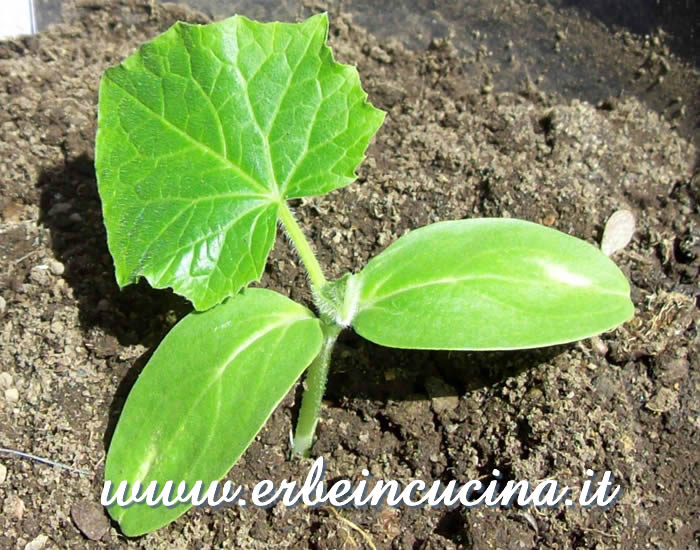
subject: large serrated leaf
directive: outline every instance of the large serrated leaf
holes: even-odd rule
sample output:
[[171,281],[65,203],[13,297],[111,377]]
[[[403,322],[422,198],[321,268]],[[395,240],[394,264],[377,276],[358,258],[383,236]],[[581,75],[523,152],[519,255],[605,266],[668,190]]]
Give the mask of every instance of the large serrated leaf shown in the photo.
[[520,220],[489,218],[436,223],[408,233],[370,261],[362,271],[347,282],[345,309],[354,329],[366,339],[385,346],[416,349],[490,350],[530,348],[574,341],[611,329],[631,317],[634,310],[629,297],[629,284],[615,264],[592,245],[558,231]]
[[[277,293],[262,289],[248,289],[209,311],[190,314],[174,327],[159,346],[130,392],[110,445],[105,467],[105,480],[113,483],[141,481],[145,485],[156,479],[162,489],[166,481],[186,481],[191,488],[196,481],[203,480],[205,489],[209,483],[223,477],[248,446],[276,406],[320,350],[322,335],[318,320],[310,311]],[[125,508],[114,506],[108,509],[126,535],[135,536],[154,530],[170,522],[186,511],[190,506],[154,507],[141,503]]]
[[239,16],[203,26],[178,23],[119,65],[106,71],[101,84],[95,159],[110,252],[114,258],[117,281],[122,287],[144,275],[155,288],[171,287],[191,300],[198,311],[210,308],[260,276],[274,242],[279,204],[285,199],[322,194],[351,183],[370,140],[382,122],[384,114],[367,103],[355,68],[335,63],[326,42],[328,23],[325,13],[296,24],[258,23]]

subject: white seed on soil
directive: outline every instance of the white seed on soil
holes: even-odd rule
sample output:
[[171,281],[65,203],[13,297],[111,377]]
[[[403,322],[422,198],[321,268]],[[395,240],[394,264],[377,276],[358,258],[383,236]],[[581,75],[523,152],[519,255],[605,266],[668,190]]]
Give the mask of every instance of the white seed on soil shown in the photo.
[[625,247],[630,241],[635,231],[635,219],[633,214],[628,210],[623,209],[615,212],[608,220],[605,227],[601,243],[601,251],[608,256]]
[[5,465],[1,463],[0,464],[0,485],[1,485],[6,481],[7,477],[7,469]]
[[6,309],[6,301],[1,295],[0,297],[0,315],[4,313]]

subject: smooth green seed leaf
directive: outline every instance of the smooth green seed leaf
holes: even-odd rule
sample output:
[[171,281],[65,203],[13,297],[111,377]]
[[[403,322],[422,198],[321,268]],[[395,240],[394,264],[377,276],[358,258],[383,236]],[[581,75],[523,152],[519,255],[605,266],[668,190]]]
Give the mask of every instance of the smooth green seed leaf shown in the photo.
[[[205,490],[211,482],[223,477],[246,449],[280,401],[320,350],[322,335],[318,319],[307,309],[270,290],[249,289],[207,312],[190,314],[174,327],[159,346],[131,391],[113,436],[106,461],[105,478],[117,486],[124,479],[131,485],[139,479],[145,485],[156,479],[161,487],[171,479],[176,487],[184,479],[191,488],[198,479],[203,481]],[[154,507],[142,503],[126,508],[112,506],[108,510],[126,535],[135,536],[152,531],[172,521],[186,511],[190,506]]]
[[285,199],[326,193],[351,183],[370,140],[383,121],[384,114],[367,103],[355,68],[336,63],[326,43],[328,19],[323,13],[298,24],[258,23],[239,16],[203,26],[178,23],[122,63],[106,71],[101,84],[95,161],[110,252],[114,258],[117,280],[121,287],[145,276],[154,288],[169,287],[190,299],[198,311],[210,308],[260,276],[274,242],[279,204]]
[[368,340],[385,346],[415,349],[490,350],[517,349],[551,345],[577,340],[609,330],[631,317],[634,309],[629,297],[629,284],[616,265],[594,246],[555,230],[521,220],[489,218],[436,223],[408,233],[370,261],[366,267],[347,284],[345,309],[354,329]]

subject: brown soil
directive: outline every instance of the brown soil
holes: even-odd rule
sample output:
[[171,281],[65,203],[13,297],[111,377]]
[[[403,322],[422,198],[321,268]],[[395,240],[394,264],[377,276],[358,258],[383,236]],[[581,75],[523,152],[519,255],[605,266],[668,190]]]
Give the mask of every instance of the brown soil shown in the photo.
[[[510,479],[540,480],[548,477],[578,488],[586,470],[612,470],[625,493],[612,508],[397,510],[246,508],[192,511],[160,531],[135,540],[124,539],[99,506],[105,450],[124,399],[152,349],[188,306],[178,297],[140,285],[119,292],[105,242],[92,162],[97,89],[101,72],[179,19],[202,22],[204,18],[177,6],[151,10],[149,2],[83,2],[70,21],[33,37],[0,43],[0,444],[90,471],[86,476],[0,453],[0,548],[61,548],[362,548],[368,543],[347,521],[361,528],[377,548],[416,549],[485,548],[686,548],[698,543],[700,504],[698,494],[698,389],[700,382],[696,299],[700,251],[693,120],[674,109],[671,122],[634,97],[624,96],[593,105],[544,91],[531,81],[494,93],[488,56],[466,56],[446,42],[434,42],[419,52],[406,51],[398,42],[375,38],[341,14],[331,13],[331,43],[340,61],[356,64],[373,103],[389,112],[355,184],[332,195],[295,204],[298,216],[332,277],[357,268],[405,231],[434,221],[483,216],[510,216],[536,221],[597,243],[606,219],[617,209],[630,208],[639,220],[632,244],[613,257],[630,279],[637,316],[621,328],[590,341],[540,351],[480,354],[400,351],[375,346],[348,332],[340,340],[313,455],[327,457],[327,479],[351,478],[365,468],[381,479],[465,480],[487,476],[497,466]],[[291,392],[229,477],[251,488],[260,479],[303,479],[311,462],[286,459],[297,394]],[[287,243],[280,237],[261,283],[309,303],[306,279]],[[619,50],[609,56],[639,60],[640,66],[663,41],[609,36]],[[691,97],[699,90],[697,73],[668,55],[666,61]]]

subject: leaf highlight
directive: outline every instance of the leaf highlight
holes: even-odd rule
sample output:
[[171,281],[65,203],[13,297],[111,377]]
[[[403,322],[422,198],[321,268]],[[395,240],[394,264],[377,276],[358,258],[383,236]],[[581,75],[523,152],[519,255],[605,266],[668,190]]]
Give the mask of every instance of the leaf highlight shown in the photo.
[[592,245],[558,231],[521,220],[487,218],[436,223],[408,233],[370,261],[360,273],[354,276],[352,299],[357,305],[351,324],[360,335],[378,344],[393,347],[416,349],[489,350],[532,348],[574,341],[611,329],[631,317],[634,311],[629,296],[629,284],[616,265]]
[[[262,289],[249,289],[209,311],[190,314],[177,324],[159,346],[130,392],[112,439],[105,464],[105,480],[116,486],[123,481],[149,483],[156,480],[162,488],[166,481],[186,481],[191,488],[200,479],[206,488],[212,481],[221,479],[244,452],[272,412],[321,349],[322,335],[318,319],[308,310],[278,293]],[[127,536],[136,536],[162,527],[184,513],[191,506],[153,507],[140,503],[127,508],[113,507],[108,510]]]

